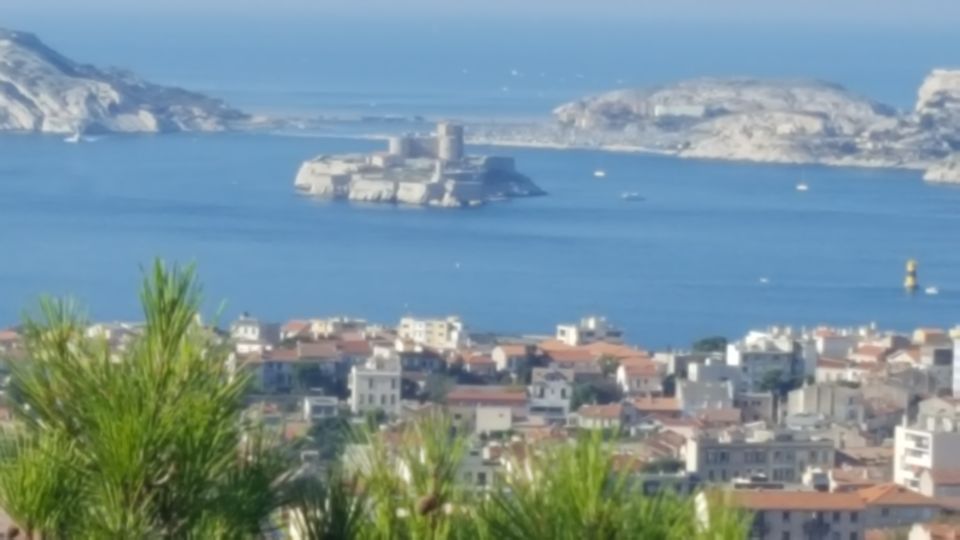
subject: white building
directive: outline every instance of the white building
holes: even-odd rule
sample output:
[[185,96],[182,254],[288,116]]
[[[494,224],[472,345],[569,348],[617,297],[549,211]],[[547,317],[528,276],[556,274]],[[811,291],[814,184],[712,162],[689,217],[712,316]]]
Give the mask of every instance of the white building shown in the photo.
[[570,346],[580,346],[593,342],[602,341],[618,343],[622,341],[622,331],[608,323],[605,317],[589,316],[574,324],[562,324],[557,326],[556,339]]
[[894,463],[894,482],[915,491],[921,491],[921,470],[926,469],[935,471],[960,469],[960,400],[953,398],[931,398],[921,402],[918,406],[917,418],[913,424],[897,426],[895,430]]
[[864,402],[862,393],[859,389],[834,383],[806,385],[789,392],[787,402],[787,415],[814,415],[833,422],[852,423],[860,424],[864,418]]
[[399,416],[401,408],[401,367],[399,358],[394,352],[387,349],[377,349],[365,364],[352,367],[348,383],[351,392],[350,401],[350,408],[352,413],[359,414],[381,410],[392,416]]
[[952,379],[952,392],[954,397],[960,398],[960,337],[954,338],[954,345]]
[[235,350],[239,355],[254,354],[261,354],[277,342],[279,338],[279,326],[274,324],[265,324],[245,313],[230,325],[230,336],[235,345]]
[[330,418],[334,418],[338,416],[339,410],[339,403],[336,397],[330,396],[308,396],[303,399],[303,420],[309,422],[315,422]]
[[790,336],[773,334],[765,332],[750,332],[742,341],[728,344],[726,359],[728,365],[740,368],[741,372],[740,391],[757,391],[765,379],[773,373],[778,373],[783,380],[801,378],[815,374],[817,355],[815,347],[811,344],[805,347]]
[[530,413],[534,415],[541,415],[550,420],[561,420],[565,421],[569,413],[574,379],[574,370],[561,369],[554,367],[547,368],[533,368],[531,378],[531,384],[528,388]]
[[834,446],[832,441],[812,438],[804,435],[787,432],[777,433],[769,432],[744,433],[737,431],[721,433],[718,437],[703,436],[692,438],[685,447],[686,471],[699,474],[706,482],[729,482],[736,478],[746,478],[754,476],[761,476],[775,482],[799,483],[807,467],[832,468],[834,463]]
[[676,387],[676,396],[682,410],[687,413],[695,413],[702,410],[721,409],[729,409],[734,407],[734,385],[731,381],[719,382],[698,382],[686,380],[678,380]]
[[449,351],[456,350],[468,344],[468,335],[465,325],[459,317],[452,316],[442,319],[422,319],[411,317],[402,318],[397,329],[398,337],[403,340],[409,340],[426,347],[441,351]]

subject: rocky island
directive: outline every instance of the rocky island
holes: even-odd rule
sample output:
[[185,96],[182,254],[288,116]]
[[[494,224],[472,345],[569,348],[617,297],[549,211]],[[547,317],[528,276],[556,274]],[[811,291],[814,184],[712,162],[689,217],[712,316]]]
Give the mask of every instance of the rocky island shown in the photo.
[[0,29],[0,131],[76,134],[83,133],[147,133],[197,131],[221,131],[250,124],[251,117],[227,106],[219,100],[177,88],[161,86],[147,82],[126,71],[102,69],[74,62],[49,47],[31,33]]
[[791,80],[773,81],[741,78],[725,79],[699,79],[651,89],[619,90],[580,99],[557,107],[553,112],[553,124],[487,128],[481,135],[479,142],[662,152],[682,157],[789,163],[812,163],[829,165],[926,169],[929,181],[960,182],[960,161],[956,154],[960,149],[960,70],[934,70],[921,85],[914,109],[904,112],[848,91],[839,85],[816,81]]
[[491,201],[546,194],[527,177],[516,172],[513,158],[489,156],[468,156],[464,154],[463,128],[459,125],[447,122],[440,122],[435,135],[418,137],[409,135],[390,137],[388,151],[370,154],[323,155],[303,163],[295,179],[295,187],[303,193],[317,197],[357,201],[447,207],[477,206]]

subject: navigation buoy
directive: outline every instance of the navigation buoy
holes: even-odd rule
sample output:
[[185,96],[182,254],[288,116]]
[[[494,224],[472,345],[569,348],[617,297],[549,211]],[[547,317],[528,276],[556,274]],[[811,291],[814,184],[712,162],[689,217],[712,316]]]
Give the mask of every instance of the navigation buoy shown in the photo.
[[918,265],[917,261],[913,259],[909,259],[906,264],[906,273],[904,283],[904,288],[909,292],[915,292],[919,286],[917,276],[917,269]]

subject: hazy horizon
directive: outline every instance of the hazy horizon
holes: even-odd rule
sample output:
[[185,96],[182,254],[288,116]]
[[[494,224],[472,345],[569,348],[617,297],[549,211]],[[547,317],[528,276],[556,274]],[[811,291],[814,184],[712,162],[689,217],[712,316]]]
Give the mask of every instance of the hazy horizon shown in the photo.
[[[356,2],[339,2],[308,0],[275,0],[266,5],[259,0],[139,0],[133,5],[127,0],[84,0],[80,3],[61,0],[5,0],[0,8],[0,16],[5,20],[51,19],[60,16],[124,17],[134,14],[193,16],[214,16],[226,19],[249,16],[272,18],[315,16],[361,17],[370,18],[403,16],[450,18],[483,16],[508,20],[513,17],[634,20],[714,21],[719,22],[741,21],[803,23],[862,23],[929,24],[933,26],[953,26],[960,15],[960,3],[943,0],[913,0],[909,2],[867,0],[809,0],[805,2],[771,2],[767,0],[724,0],[707,3],[701,0],[600,0],[589,2],[578,0],[527,0],[523,2],[512,0],[469,0],[453,2],[446,0],[364,0]],[[129,21],[141,26],[144,21]]]

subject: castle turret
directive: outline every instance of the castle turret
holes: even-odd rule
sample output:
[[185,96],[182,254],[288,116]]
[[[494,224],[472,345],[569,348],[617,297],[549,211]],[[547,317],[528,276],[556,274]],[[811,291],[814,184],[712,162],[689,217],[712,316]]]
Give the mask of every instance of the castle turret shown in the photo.
[[388,145],[388,151],[390,155],[406,158],[411,157],[412,150],[412,142],[410,137],[406,135],[394,136],[389,138]]
[[904,283],[904,288],[909,292],[914,292],[919,286],[917,275],[917,269],[918,265],[917,260],[911,259],[906,262],[906,273]]
[[463,128],[461,125],[448,122],[440,122],[437,126],[437,158],[441,160],[450,161],[458,161],[462,159],[464,155],[464,149]]

